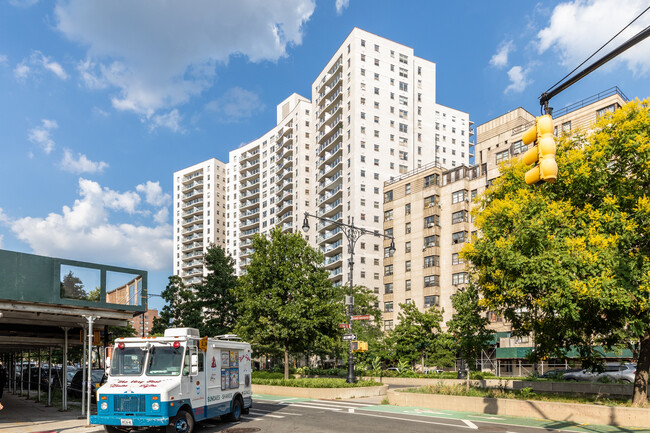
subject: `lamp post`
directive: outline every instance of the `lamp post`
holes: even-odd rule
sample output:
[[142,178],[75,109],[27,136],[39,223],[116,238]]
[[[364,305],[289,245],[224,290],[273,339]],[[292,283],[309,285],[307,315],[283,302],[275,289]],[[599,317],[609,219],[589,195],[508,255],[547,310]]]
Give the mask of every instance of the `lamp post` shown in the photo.
[[[379,237],[383,237],[392,240],[389,249],[391,256],[395,250],[394,237],[378,232],[355,226],[353,217],[349,220],[350,224],[346,224],[338,221],[325,218],[305,212],[302,228],[306,233],[310,228],[308,218],[310,217],[336,225],[346,237],[348,242],[348,250],[350,255],[349,260],[349,279],[350,295],[346,302],[348,306],[348,319],[349,331],[351,334],[352,328],[352,319],[354,302],[353,293],[353,278],[354,256],[354,250],[356,242],[362,235],[369,234]],[[356,379],[354,371],[354,364],[352,348],[352,340],[349,341],[348,375],[347,383],[355,383]]]

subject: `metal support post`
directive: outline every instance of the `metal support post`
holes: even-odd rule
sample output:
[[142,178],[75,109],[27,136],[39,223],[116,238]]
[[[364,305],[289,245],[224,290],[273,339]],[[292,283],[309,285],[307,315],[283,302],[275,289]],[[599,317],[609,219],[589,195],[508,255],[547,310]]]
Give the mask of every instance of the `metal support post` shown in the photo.
[[41,402],[41,387],[42,369],[41,350],[39,346],[37,353],[38,360],[38,364],[37,393],[37,402]]
[[87,379],[87,371],[85,365],[87,354],[86,349],[87,351],[87,330],[85,326],[82,326],[83,330],[83,351],[81,367],[82,371],[82,379],[81,396],[82,400],[81,411],[82,416],[86,415],[85,414],[85,398],[86,394],[85,391],[85,387]]
[[53,383],[52,382],[52,349],[50,345],[48,348],[48,402],[47,406],[51,406],[51,392]]
[[63,327],[64,335],[64,344],[62,352],[62,411],[67,411],[68,407],[67,404],[67,366],[68,334],[69,327]]
[[86,421],[87,425],[90,425],[90,418],[92,394],[92,360],[93,326],[93,321],[100,318],[100,316],[85,316],[88,322],[88,369],[86,389],[87,393],[86,408]]

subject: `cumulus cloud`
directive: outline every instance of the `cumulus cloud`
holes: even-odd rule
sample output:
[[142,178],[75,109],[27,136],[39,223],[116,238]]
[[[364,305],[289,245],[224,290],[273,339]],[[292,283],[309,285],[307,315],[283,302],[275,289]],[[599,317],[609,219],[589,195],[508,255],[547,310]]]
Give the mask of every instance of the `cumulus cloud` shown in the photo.
[[50,132],[54,129],[58,128],[57,122],[53,120],[43,119],[42,121],[42,125],[31,129],[28,133],[28,139],[33,143],[39,145],[46,154],[50,154],[55,147],[55,143],[51,136]]
[[510,84],[505,89],[504,93],[514,92],[519,93],[523,91],[531,82],[527,77],[529,70],[528,68],[525,69],[520,66],[513,66],[508,72],[508,76],[510,80]]
[[147,203],[157,207],[163,206],[167,205],[171,203],[171,196],[163,191],[158,181],[154,182],[148,181],[144,184],[137,185],[136,190],[137,191],[145,194],[145,199]]
[[154,216],[154,221],[159,224],[165,224],[168,220],[169,215],[169,211],[167,207],[164,207],[159,210]]
[[167,113],[153,115],[150,120],[149,127],[150,131],[163,127],[169,129],[174,132],[185,132],[181,125],[182,117],[176,108]]
[[336,10],[338,15],[341,15],[344,9],[346,9],[349,5],[349,0],[336,0],[335,4]]
[[14,77],[20,81],[24,81],[31,75],[40,73],[44,71],[48,71],[52,73],[62,80],[67,80],[68,75],[62,66],[57,62],[46,56],[39,51],[34,51],[29,58],[23,59],[14,69]]
[[107,163],[102,161],[96,162],[89,160],[84,154],[78,153],[76,159],[69,149],[64,149],[64,155],[61,164],[61,168],[66,171],[77,174],[86,173],[92,173],[101,172],[108,167]]
[[0,55],[0,64],[8,63],[7,62],[8,59],[6,55]]
[[133,213],[140,200],[138,193],[129,191],[122,193],[106,188],[102,188],[98,183],[81,178],[79,180],[80,196],[71,207],[63,206],[61,213],[50,213],[46,218],[26,217],[14,220],[11,224],[11,229],[19,239],[29,244],[35,254],[68,257],[81,260],[121,264],[153,270],[165,269],[171,265],[172,243],[172,227],[164,222],[152,227],[128,223],[118,224],[109,222],[110,210]]
[[492,56],[489,62],[490,65],[497,68],[501,68],[507,66],[509,53],[514,49],[514,44],[512,40],[504,42],[502,42],[499,46],[496,53]]
[[315,7],[315,0],[246,0],[219,2],[208,0],[193,1],[191,7],[181,0],[162,2],[151,0],[134,1],[126,0],[71,0],[57,4],[55,11],[56,26],[67,38],[88,47],[87,58],[79,66],[83,82],[92,89],[104,86],[117,89],[112,99],[113,106],[119,110],[132,111],[150,119],[157,110],[165,110],[186,102],[192,97],[213,86],[216,62],[227,62],[230,56],[242,55],[254,62],[267,60],[274,61],[286,55],[288,46],[302,44],[303,25],[311,16]]
[[[607,0],[576,0],[576,1],[558,4],[553,10],[548,27],[541,30],[537,35],[537,46],[540,54],[551,48],[559,54],[561,64],[571,69],[578,65],[588,57],[647,7],[647,2],[643,0],[621,0],[614,2]],[[636,74],[645,75],[650,71],[650,44],[641,43],[621,54],[613,61],[625,63],[627,68]],[[642,30],[650,24],[650,14],[645,14],[598,54],[604,54]]]
[[221,120],[225,122],[236,122],[243,119],[251,117],[255,112],[263,110],[264,106],[256,93],[237,87],[230,89],[221,97],[216,100],[212,101],[206,105],[206,109],[216,112]]

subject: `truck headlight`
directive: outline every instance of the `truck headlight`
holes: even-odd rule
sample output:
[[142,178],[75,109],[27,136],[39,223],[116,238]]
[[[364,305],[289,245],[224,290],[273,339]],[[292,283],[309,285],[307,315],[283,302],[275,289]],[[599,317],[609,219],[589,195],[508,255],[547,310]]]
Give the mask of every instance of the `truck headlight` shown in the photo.
[[107,402],[102,402],[100,406],[102,410],[107,410],[108,406]]
[[159,408],[159,403],[155,402],[153,403],[152,404],[152,410],[158,410]]

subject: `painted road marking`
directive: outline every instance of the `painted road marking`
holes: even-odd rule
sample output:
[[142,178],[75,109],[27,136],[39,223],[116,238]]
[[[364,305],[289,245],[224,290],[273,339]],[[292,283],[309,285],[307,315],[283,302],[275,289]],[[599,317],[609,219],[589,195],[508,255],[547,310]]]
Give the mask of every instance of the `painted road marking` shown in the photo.
[[291,404],[291,407],[300,407],[314,409],[320,409],[332,411],[339,411],[343,410],[340,408],[326,407],[322,407],[310,405],[307,405],[295,403],[296,404]]
[[462,419],[463,422],[469,427],[473,429],[478,429],[478,427],[472,422],[471,421]]
[[415,419],[404,418],[391,416],[380,415],[368,413],[356,412],[355,414],[364,416],[368,416],[382,418],[397,420],[404,421],[422,423],[427,424],[447,426],[451,427],[464,428],[472,428],[466,425],[454,424],[423,420]]
[[477,418],[478,418],[482,420],[505,420],[505,418],[501,418],[492,416],[489,416],[475,415],[470,414],[466,416]]

